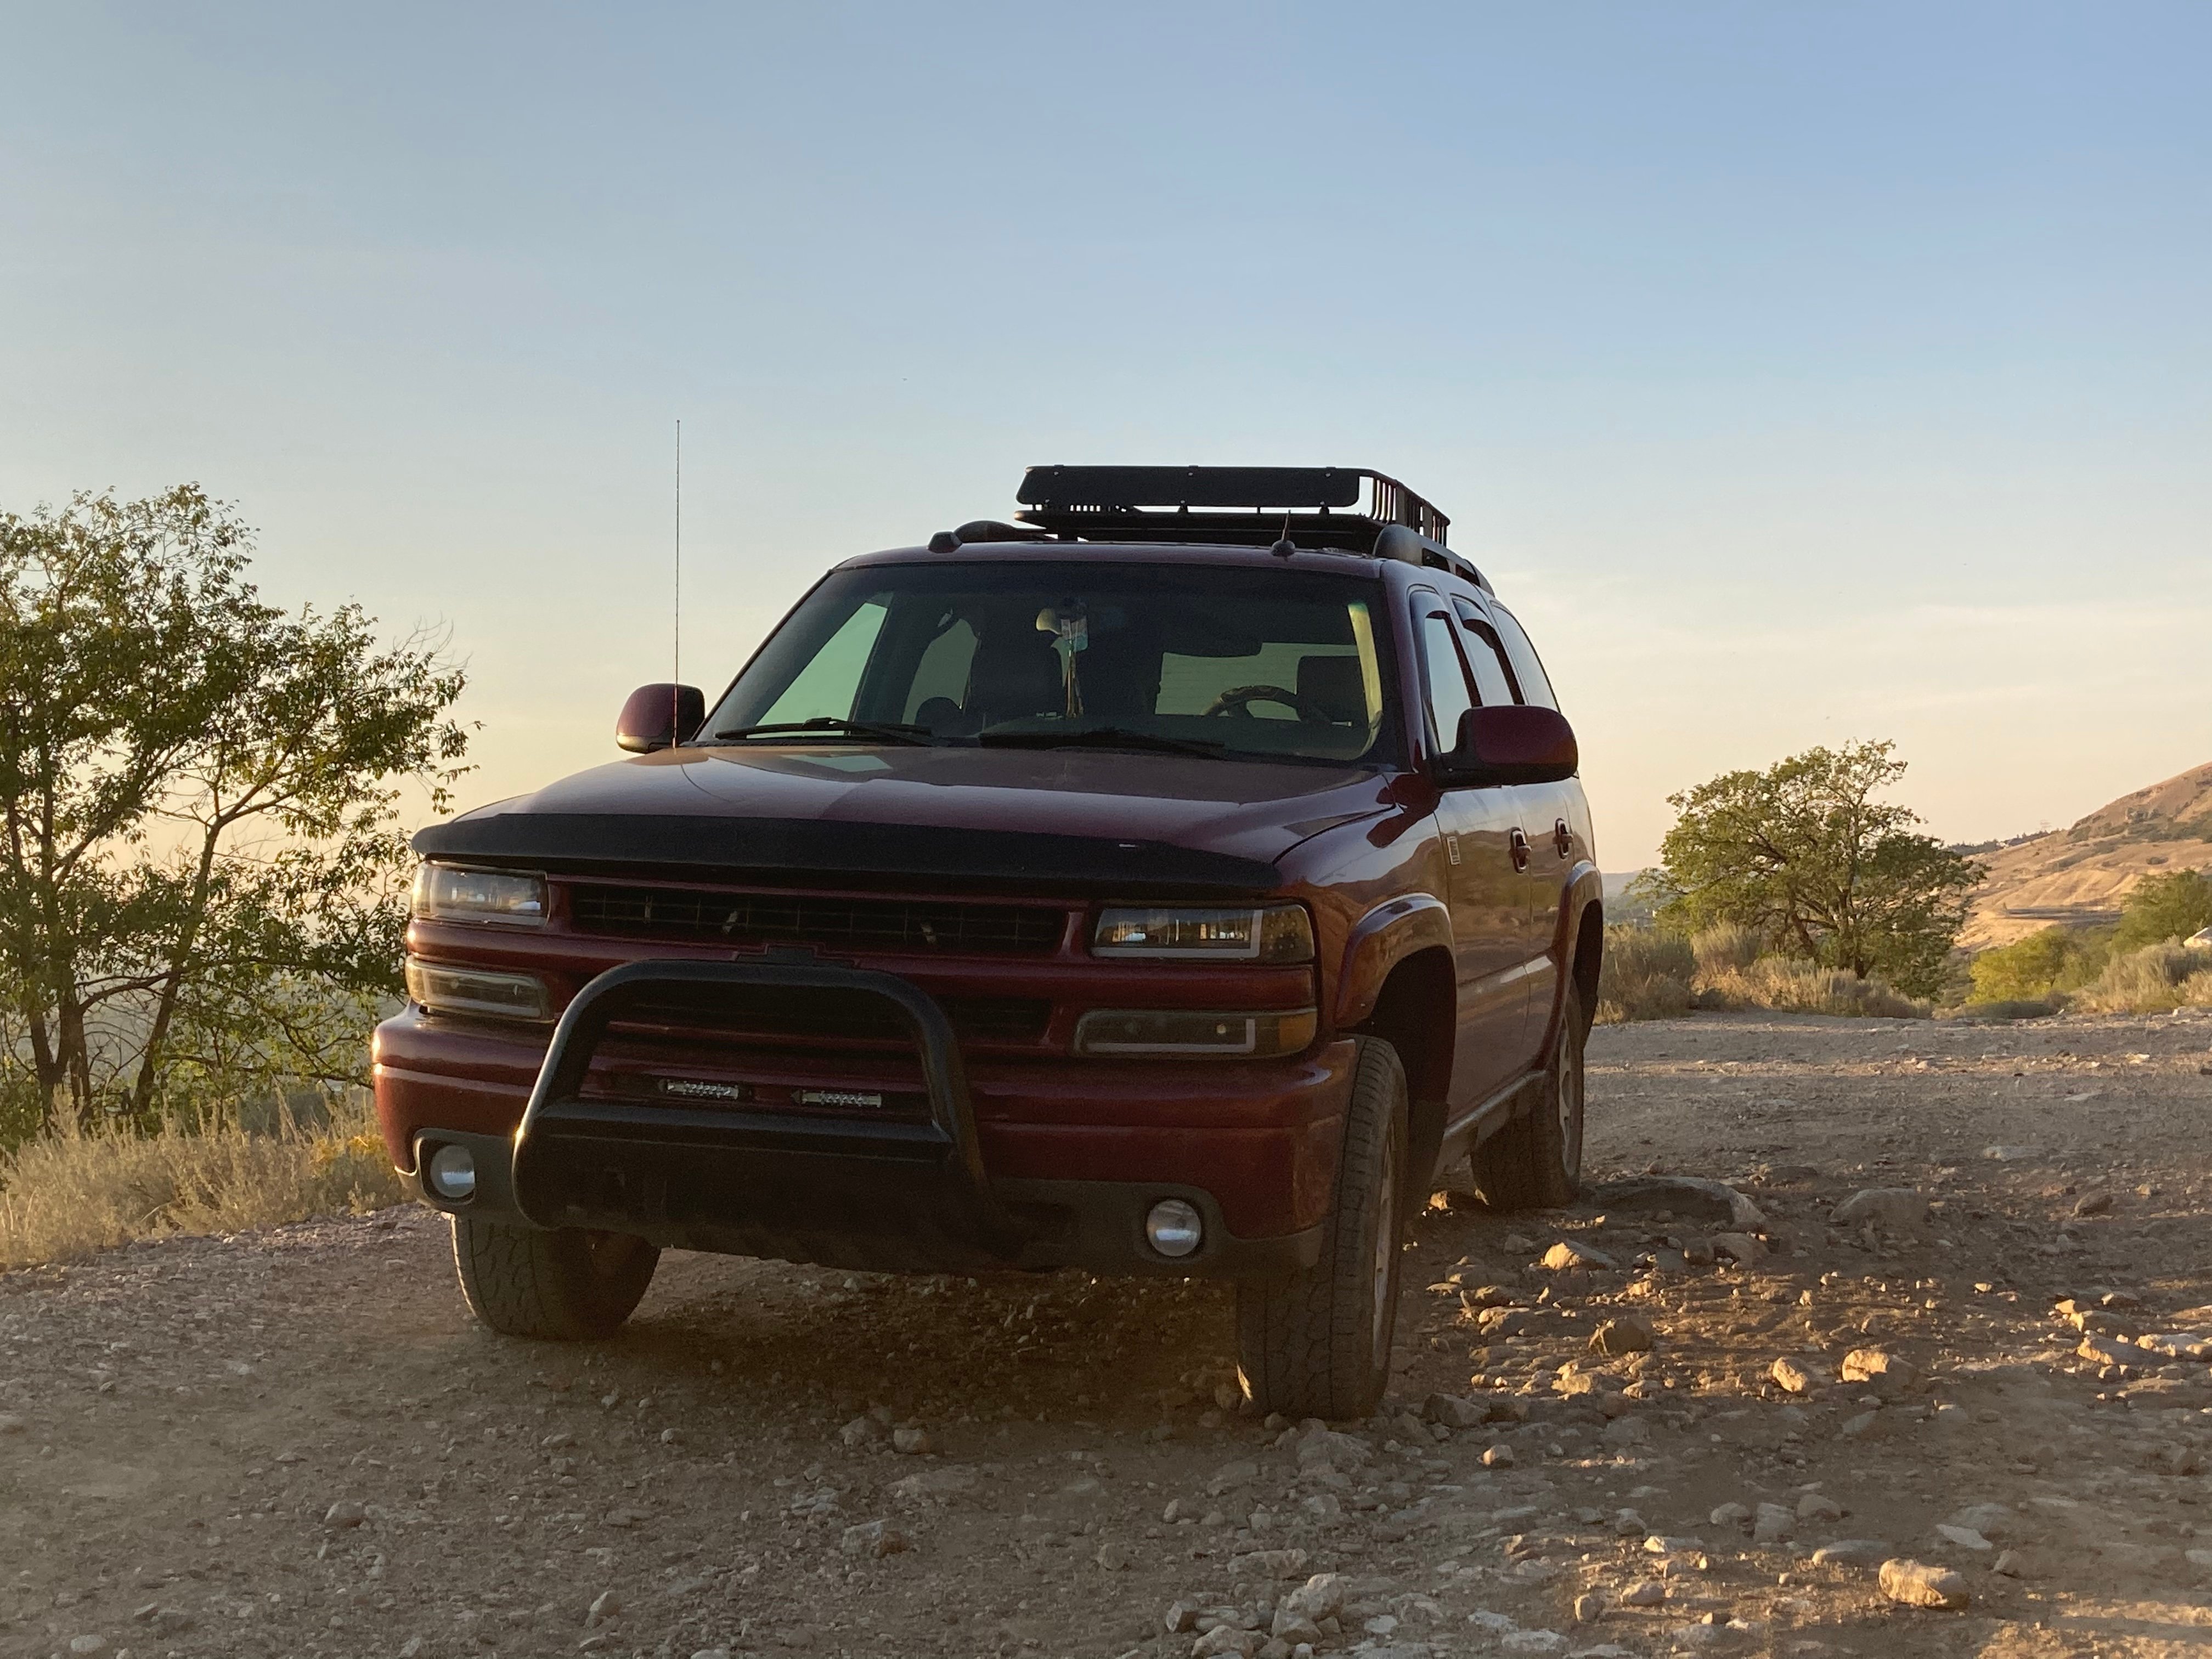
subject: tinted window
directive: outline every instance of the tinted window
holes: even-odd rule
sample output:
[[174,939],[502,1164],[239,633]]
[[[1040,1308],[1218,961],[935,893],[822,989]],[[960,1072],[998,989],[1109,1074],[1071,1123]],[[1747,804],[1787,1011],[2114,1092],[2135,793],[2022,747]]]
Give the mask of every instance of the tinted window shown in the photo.
[[1508,611],[1493,604],[1492,611],[1508,659],[1526,702],[1555,709],[1559,707],[1552,687],[1529,638]]
[[1460,641],[1466,653],[1481,702],[1486,706],[1509,705],[1516,702],[1512,684],[1502,656],[1499,635],[1473,606],[1463,601],[1454,601],[1462,628]]
[[1226,756],[1395,764],[1403,750],[1382,688],[1389,683],[1388,641],[1373,620],[1384,591],[1374,580],[1263,568],[1009,559],[992,562],[862,566],[829,576],[763,647],[714,711],[708,734],[818,718],[915,726],[945,744],[1037,738],[1101,726],[1218,750]]
[[1417,596],[1416,603],[1423,607],[1419,629],[1432,741],[1438,752],[1452,749],[1457,743],[1461,718],[1474,703],[1454,639],[1455,627],[1448,613],[1432,608],[1436,601],[1426,596]]

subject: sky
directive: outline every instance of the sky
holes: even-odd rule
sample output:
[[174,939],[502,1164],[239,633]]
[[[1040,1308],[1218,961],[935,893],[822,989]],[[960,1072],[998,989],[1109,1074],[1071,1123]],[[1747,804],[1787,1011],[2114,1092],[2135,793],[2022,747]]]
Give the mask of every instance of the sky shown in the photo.
[[428,623],[470,665],[474,804],[614,757],[611,722],[629,689],[670,672],[673,422],[684,422],[684,677],[717,690],[823,568],[975,516],[1007,516],[1023,467],[1044,461],[1370,465],[1425,494],[1534,636],[1579,735],[1606,868],[1649,862],[1680,788],[1823,742],[1889,738],[1911,767],[1899,793],[1947,840],[1981,841],[2063,823],[2212,755],[2212,9],[2191,3],[1232,5],[142,6],[0,3],[0,510],[197,480],[255,525],[262,591],[288,605],[359,599],[395,634]]

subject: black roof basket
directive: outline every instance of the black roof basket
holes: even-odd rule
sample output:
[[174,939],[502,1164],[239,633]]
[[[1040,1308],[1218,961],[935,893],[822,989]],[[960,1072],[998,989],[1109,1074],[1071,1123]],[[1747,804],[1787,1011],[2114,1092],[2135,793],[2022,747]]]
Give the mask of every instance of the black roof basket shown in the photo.
[[1372,553],[1384,527],[1400,525],[1442,550],[1450,522],[1443,513],[1395,479],[1365,468],[1089,466],[1049,465],[1028,468],[1018,493],[1022,522],[1055,533],[1093,540],[1164,540],[1267,545],[1286,534],[1301,546]]

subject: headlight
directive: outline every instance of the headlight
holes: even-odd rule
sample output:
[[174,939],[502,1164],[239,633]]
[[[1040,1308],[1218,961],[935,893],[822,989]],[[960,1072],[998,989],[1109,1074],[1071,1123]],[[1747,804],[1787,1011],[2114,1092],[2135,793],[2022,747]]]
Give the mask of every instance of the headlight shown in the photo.
[[442,921],[483,921],[536,926],[543,922],[547,911],[547,885],[542,876],[469,869],[427,861],[417,867],[413,884],[411,909],[414,916]]
[[405,982],[410,999],[433,1012],[484,1015],[540,1021],[550,1018],[550,1000],[544,984],[532,975],[455,967],[410,957],[405,963]]
[[1316,1011],[1310,1009],[1250,1012],[1208,1011],[1091,1011],[1079,1019],[1073,1042],[1075,1054],[1097,1057],[1168,1055],[1268,1058],[1301,1052],[1312,1042],[1316,1027]]
[[1258,908],[1106,908],[1100,913],[1093,934],[1092,954],[1106,957],[1259,962],[1271,964],[1312,961],[1315,950],[1310,921],[1304,907],[1291,904]]

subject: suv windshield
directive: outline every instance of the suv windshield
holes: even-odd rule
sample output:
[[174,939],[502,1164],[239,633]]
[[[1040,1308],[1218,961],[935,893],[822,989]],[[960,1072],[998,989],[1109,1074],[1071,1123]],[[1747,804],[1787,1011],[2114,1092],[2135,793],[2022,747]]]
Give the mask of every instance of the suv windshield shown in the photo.
[[1343,762],[1392,760],[1398,744],[1384,696],[1387,641],[1374,623],[1383,595],[1372,579],[1261,568],[1009,561],[988,563],[876,565],[832,574],[764,645],[707,720],[708,741],[775,741],[771,728],[819,721],[818,730],[785,735],[806,740],[1111,746],[1237,757]]

